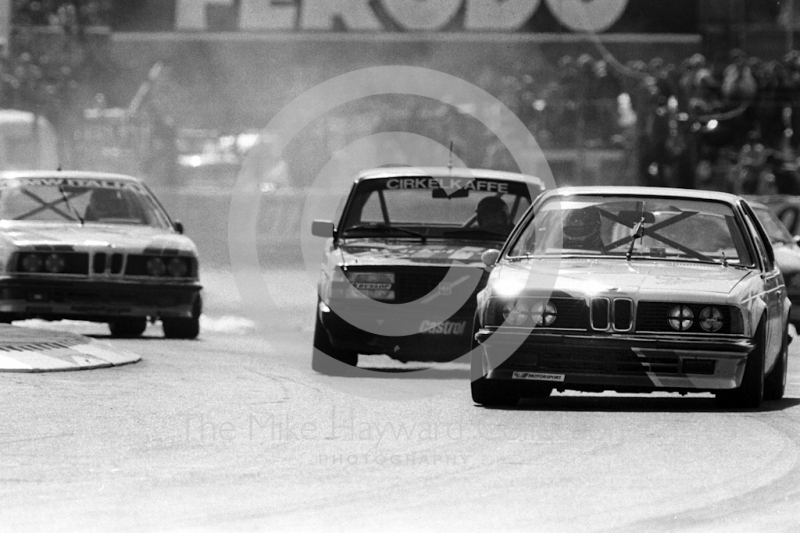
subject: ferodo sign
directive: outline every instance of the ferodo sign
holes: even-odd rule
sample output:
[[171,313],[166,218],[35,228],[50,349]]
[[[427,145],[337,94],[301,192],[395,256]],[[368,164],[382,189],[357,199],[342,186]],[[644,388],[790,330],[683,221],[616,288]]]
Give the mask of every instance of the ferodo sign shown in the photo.
[[[261,31],[270,30],[431,31],[446,29],[457,29],[483,31],[514,31],[524,26],[544,4],[551,15],[567,30],[602,32],[619,20],[632,0],[209,0],[175,0],[175,30],[214,30],[212,19],[219,19],[220,11],[227,20],[226,25],[235,29]],[[165,0],[149,0],[161,3]],[[160,11],[164,12],[163,2]]]

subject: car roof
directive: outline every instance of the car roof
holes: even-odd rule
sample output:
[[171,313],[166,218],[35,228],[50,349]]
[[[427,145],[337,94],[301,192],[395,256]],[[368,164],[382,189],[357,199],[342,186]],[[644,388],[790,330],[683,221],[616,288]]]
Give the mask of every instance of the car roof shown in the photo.
[[356,182],[364,180],[383,179],[397,177],[423,177],[444,178],[448,177],[461,178],[479,178],[512,181],[521,183],[537,185],[542,191],[546,188],[541,178],[526,174],[488,169],[446,167],[393,166],[368,169],[359,173]]
[[32,178],[73,178],[96,179],[109,179],[142,182],[139,178],[133,176],[106,172],[88,171],[70,171],[48,170],[22,170],[18,171],[4,171],[0,172],[0,180],[9,179]]
[[675,188],[626,186],[572,186],[553,189],[542,194],[541,200],[555,196],[584,195],[610,195],[656,197],[665,197],[717,201],[733,204],[742,199],[738,196],[723,192]]

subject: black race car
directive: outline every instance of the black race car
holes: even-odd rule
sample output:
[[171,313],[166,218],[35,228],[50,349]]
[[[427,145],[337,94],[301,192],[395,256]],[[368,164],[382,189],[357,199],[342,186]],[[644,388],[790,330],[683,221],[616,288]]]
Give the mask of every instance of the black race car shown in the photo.
[[313,221],[312,234],[328,238],[325,247],[325,257],[319,282],[312,367],[319,372],[334,373],[358,364],[358,354],[384,354],[401,361],[451,361],[469,352],[471,327],[476,304],[475,294],[485,286],[488,274],[480,258],[486,249],[501,247],[516,222],[544,187],[540,178],[513,173],[472,169],[395,167],[363,171],[356,180],[338,222]]

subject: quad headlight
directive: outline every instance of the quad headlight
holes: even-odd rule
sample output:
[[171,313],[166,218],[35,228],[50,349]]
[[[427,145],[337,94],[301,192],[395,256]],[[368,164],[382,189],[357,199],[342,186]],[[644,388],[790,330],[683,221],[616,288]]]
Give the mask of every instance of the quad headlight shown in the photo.
[[527,321],[529,314],[529,309],[522,301],[508,301],[503,308],[503,316],[505,321],[512,326],[519,326],[523,324]]
[[722,311],[716,307],[706,307],[700,312],[699,321],[700,326],[704,331],[712,333],[719,331],[722,327],[724,322]]
[[188,267],[187,262],[184,258],[178,257],[174,257],[169,260],[166,269],[170,276],[175,277],[181,277],[186,275],[188,271]]
[[687,305],[678,305],[673,307],[672,307],[668,313],[668,320],[671,327],[678,331],[686,331],[690,329],[694,322],[694,313]]
[[504,304],[502,311],[503,317],[506,323],[513,326],[520,326],[526,323],[542,326],[549,326],[556,320],[557,314],[557,308],[551,301],[543,300],[538,300],[526,303],[519,300],[511,300]]
[[149,275],[158,277],[164,275],[167,269],[165,262],[159,257],[152,257],[147,260],[146,265],[147,272]]
[[64,271],[66,267],[66,263],[65,258],[61,255],[57,253],[52,253],[47,255],[44,261],[44,267],[47,272],[52,273],[60,273]]
[[35,253],[28,253],[22,255],[20,259],[20,265],[23,271],[28,273],[39,272],[41,271],[44,263],[40,255]]

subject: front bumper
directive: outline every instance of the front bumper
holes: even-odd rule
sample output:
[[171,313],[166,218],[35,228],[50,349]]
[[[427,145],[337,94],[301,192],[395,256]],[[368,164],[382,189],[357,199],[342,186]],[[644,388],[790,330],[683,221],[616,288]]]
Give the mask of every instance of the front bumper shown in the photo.
[[[317,310],[320,321],[327,333],[331,343],[337,348],[354,351],[363,354],[385,354],[402,361],[434,361],[438,362],[451,361],[470,352],[471,346],[471,337],[474,309],[472,305],[463,307],[439,327],[419,316],[399,318],[418,324],[420,333],[404,336],[381,335],[360,329],[357,324],[352,324],[337,314],[324,303],[320,303]],[[359,318],[365,322],[370,320],[374,323],[375,317],[362,314]]]
[[0,280],[0,312],[4,317],[12,319],[41,318],[50,320],[65,319],[76,319],[103,322],[107,322],[113,317],[192,317],[202,288],[198,283],[173,284],[130,281],[25,279],[7,278]]
[[651,334],[620,334],[538,333],[531,334],[482,328],[475,336],[480,345],[486,377],[491,380],[502,380],[541,385],[546,383],[559,390],[567,389],[589,391],[648,392],[659,391],[692,392],[727,390],[737,388],[741,383],[747,358],[754,347],[753,341],[749,338],[725,336],[704,337],[684,335],[678,336]]

